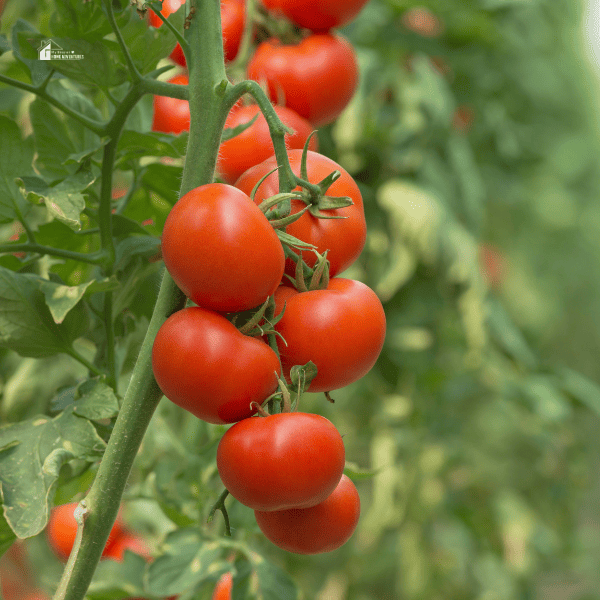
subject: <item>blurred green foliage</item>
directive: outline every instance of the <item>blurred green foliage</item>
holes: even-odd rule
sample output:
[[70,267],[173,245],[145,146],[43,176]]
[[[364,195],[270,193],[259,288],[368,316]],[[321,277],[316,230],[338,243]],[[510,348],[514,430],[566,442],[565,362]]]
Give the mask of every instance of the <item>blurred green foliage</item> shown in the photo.
[[[389,335],[380,361],[369,376],[334,395],[334,406],[315,394],[304,399],[303,409],[327,415],[342,432],[362,501],[361,523],[351,542],[336,552],[318,557],[299,557],[275,550],[259,533],[251,511],[232,502],[230,513],[236,539],[269,556],[295,578],[307,600],[600,600],[600,499],[598,478],[600,383],[600,185],[597,83],[583,55],[580,34],[583,5],[573,0],[371,0],[358,19],[344,30],[358,50],[362,81],[354,101],[336,124],[320,131],[321,149],[348,169],[362,186],[370,237],[360,262],[346,274],[371,284],[385,303]],[[224,428],[205,425],[165,404],[154,420],[142,448],[128,494],[131,522],[157,544],[174,525],[184,528],[202,519],[220,491],[214,460],[215,445]],[[51,409],[50,401],[59,386],[72,385],[82,374],[64,358],[21,359],[6,351],[1,361],[3,416],[8,422]],[[127,215],[138,222],[153,216],[159,234],[179,174],[174,166],[156,165],[147,171]],[[21,15],[44,32],[49,2],[10,2],[1,24],[3,33]],[[137,309],[128,342],[118,347],[122,362],[131,365],[151,306]],[[1,88],[0,111],[23,121],[22,93]],[[65,482],[56,493],[63,502],[77,492],[63,472]],[[149,128],[148,105],[133,116],[142,132]],[[50,589],[59,571],[54,562],[39,581]],[[34,539],[32,554],[39,562],[54,560]],[[19,78],[19,67],[0,56],[0,70]],[[221,534],[218,515],[209,532]]]

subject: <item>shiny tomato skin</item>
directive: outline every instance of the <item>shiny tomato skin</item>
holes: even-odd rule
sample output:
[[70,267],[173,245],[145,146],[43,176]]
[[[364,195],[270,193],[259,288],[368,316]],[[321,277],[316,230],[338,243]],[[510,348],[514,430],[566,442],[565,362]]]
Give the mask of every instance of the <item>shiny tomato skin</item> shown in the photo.
[[317,127],[333,122],[347,105],[354,94],[358,81],[358,68],[355,53],[350,43],[340,35],[328,34],[311,34],[295,45],[286,45],[273,38],[261,43],[257,48],[248,65],[247,78],[266,83],[271,99],[292,109]]
[[231,312],[247,310],[262,304],[276,289],[284,272],[285,259],[283,249],[278,237],[266,218],[248,196],[236,188],[225,184],[214,183],[198,187],[185,194],[174,206],[166,219],[162,239],[162,253],[166,267],[181,290],[195,303],[206,308],[220,312]]
[[[327,194],[334,197],[345,196],[350,197],[354,205],[324,212],[329,215],[340,216],[344,219],[321,219],[313,216],[308,211],[299,219],[286,227],[286,232],[302,241],[315,245],[321,254],[328,250],[327,257],[330,263],[330,276],[333,277],[346,269],[358,258],[365,244],[367,230],[361,193],[351,176],[337,163],[325,156],[309,151],[307,161],[308,180],[312,183],[317,183],[335,170],[340,171],[341,177],[329,187]],[[247,170],[235,183],[236,187],[249,194],[262,177],[277,167],[277,160],[273,157]],[[266,178],[257,191],[254,200],[258,205],[263,200],[278,193],[279,179],[277,171]],[[293,173],[300,176],[302,150],[290,150],[288,154]],[[316,256],[313,252],[307,251],[303,253],[303,260],[311,267],[316,263]],[[300,200],[291,200],[293,214],[298,212],[307,205]],[[287,274],[294,278],[295,263],[288,258],[285,269]]]
[[233,497],[246,506],[263,511],[283,510],[288,508],[313,506],[321,502],[335,489],[343,472],[345,460],[345,452],[342,437],[332,423],[320,415],[294,412],[274,414],[266,417],[256,417],[240,421],[224,433],[217,450],[217,465],[222,481]]
[[251,402],[262,403],[277,387],[276,374],[281,373],[276,353],[261,340],[246,336],[239,332],[233,324],[220,314],[198,307],[188,307],[173,314],[161,326],[155,339],[152,352],[152,362],[154,375],[159,386],[168,399],[205,421],[217,424],[233,423],[251,416],[255,410],[249,406]]
[[233,578],[231,573],[227,572],[221,576],[217,583],[215,587],[212,595],[211,600],[231,600],[231,593],[233,585]]
[[[77,523],[74,516],[74,511],[77,506],[78,502],[72,502],[55,507],[51,513],[46,530],[47,539],[51,547],[58,556],[63,560],[67,560],[70,554],[77,532]],[[111,531],[106,545],[102,555],[104,557],[108,556],[111,547],[123,533],[123,523],[119,516],[115,522]]]
[[[239,0],[221,0],[221,21],[223,40],[223,45],[225,60],[230,61],[236,57],[243,34],[245,22],[245,3]],[[185,0],[163,0],[163,8],[161,13],[166,17],[175,12],[185,3]],[[186,66],[186,60],[182,49],[179,43],[178,43],[169,57],[178,64],[184,67]],[[150,9],[149,14],[150,25],[154,27],[160,27],[162,23],[161,19]]]
[[356,17],[356,16],[369,0],[262,0],[262,4],[274,14],[282,14],[299,26],[316,31],[326,31],[330,29],[343,26]]
[[[228,129],[249,122],[255,115],[259,114],[258,118],[252,126],[233,138],[221,144],[217,165],[217,169],[223,179],[228,183],[233,184],[245,171],[270,157],[275,153],[266,120],[257,105],[249,105],[238,109],[229,115],[225,125]],[[302,149],[307,139],[314,129],[311,124],[291,109],[281,106],[275,106],[274,110],[284,124],[294,130],[295,134],[285,134],[286,147],[292,149]],[[311,138],[309,145],[310,150],[317,150],[318,141],[316,135]]]
[[[153,106],[154,106],[152,129],[153,131],[178,134],[184,131],[189,131],[190,123],[190,115],[189,102],[186,100],[162,96],[154,96]],[[188,75],[178,75],[169,80],[169,83],[180,85],[188,85]]]
[[264,536],[281,549],[298,554],[315,554],[333,551],[346,543],[353,533],[358,523],[360,512],[360,499],[355,486],[346,475],[342,475],[337,487],[324,501],[310,508],[267,512],[263,511],[255,511],[255,518]]
[[290,368],[295,365],[304,365],[310,360],[317,366],[318,374],[310,383],[309,392],[322,392],[335,390],[353,383],[362,377],[374,366],[383,346],[386,329],[385,313],[378,297],[370,288],[361,282],[340,278],[333,278],[325,290],[317,290],[299,293],[296,289],[281,285],[275,293],[276,310],[278,314],[285,306],[284,316],[275,326],[288,345],[278,338],[278,344],[284,376],[289,379]]

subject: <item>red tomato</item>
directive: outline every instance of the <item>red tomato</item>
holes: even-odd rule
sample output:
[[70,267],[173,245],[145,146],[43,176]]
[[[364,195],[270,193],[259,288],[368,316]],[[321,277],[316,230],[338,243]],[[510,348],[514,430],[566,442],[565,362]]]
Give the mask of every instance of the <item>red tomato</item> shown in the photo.
[[292,412],[242,420],[224,433],[217,450],[217,465],[221,479],[233,497],[248,507],[265,511],[283,510],[289,508],[306,508],[322,502],[335,489],[343,472],[345,460],[345,451],[341,435],[330,421],[320,415]]
[[[327,257],[330,263],[330,277],[334,276],[348,268],[359,256],[364,246],[366,238],[366,225],[362,197],[357,185],[352,178],[341,166],[325,156],[309,151],[307,161],[308,180],[316,184],[335,170],[340,171],[341,177],[329,187],[326,195],[335,196],[349,196],[355,204],[348,207],[323,212],[326,214],[347,217],[343,219],[323,219],[312,216],[308,211],[297,221],[286,227],[286,232],[302,241],[313,244],[321,254],[329,250]],[[276,158],[273,157],[247,171],[236,181],[235,186],[249,195],[258,181],[277,166]],[[254,200],[258,205],[262,200],[278,193],[279,177],[277,172],[273,172],[258,188]],[[302,150],[290,150],[288,154],[292,169],[296,175],[300,175]],[[310,266],[314,266],[317,256],[313,253],[308,251],[303,253],[304,260]],[[301,200],[292,200],[292,213],[297,213],[307,205]],[[295,270],[295,263],[289,258],[286,262],[286,273],[293,277]]]
[[167,398],[199,418],[211,423],[232,423],[251,416],[255,410],[249,406],[251,402],[262,403],[277,387],[276,373],[281,373],[276,353],[261,340],[242,335],[223,315],[198,307],[188,307],[171,315],[160,328],[153,345],[152,356],[153,371],[158,384]]
[[33,592],[32,592],[24,597],[23,600],[50,600],[49,596],[48,596],[43,592],[41,590],[37,590]]
[[280,13],[298,25],[316,31],[327,31],[332,28],[342,26],[353,20],[368,1],[367,0],[262,0],[263,5],[275,14]]
[[280,511],[255,511],[255,516],[260,529],[269,540],[281,549],[298,554],[315,554],[333,551],[348,541],[357,526],[360,512],[360,499],[355,486],[347,476],[342,475],[337,487],[325,500],[313,507],[301,509],[297,508]]
[[277,338],[284,375],[288,378],[292,366],[305,364],[311,360],[317,367],[318,373],[309,386],[310,392],[323,392],[337,389],[357,381],[373,367],[381,351],[385,339],[386,319],[380,300],[370,288],[361,282],[336,277],[330,281],[327,289],[300,293],[291,287],[280,286],[275,294],[276,308],[279,313],[285,305],[285,313],[275,327],[288,344]]
[[[47,538],[51,547],[60,558],[65,560],[69,557],[77,532],[77,523],[73,514],[78,502],[73,502],[56,507],[52,510],[46,531]],[[111,531],[106,545],[102,555],[103,557],[107,556],[112,545],[123,532],[123,524],[120,518],[118,517]]]
[[129,550],[143,557],[148,561],[151,557],[151,553],[149,548],[142,538],[134,534],[127,532],[125,532],[116,538],[110,547],[105,552],[104,556],[118,562],[122,562],[124,558],[125,550]]
[[269,39],[258,46],[248,66],[248,77],[259,82],[265,82],[272,100],[284,104],[315,125],[320,126],[334,121],[350,101],[358,84],[358,68],[354,51],[350,43],[341,36],[330,34],[312,34],[295,45],[285,45],[275,39]]
[[282,246],[275,232],[264,215],[245,193],[229,185],[215,183],[198,187],[185,194],[175,205],[166,219],[162,239],[162,251],[165,264],[176,283],[188,297],[198,305],[220,312],[242,311],[256,307],[265,301],[276,290],[284,271],[285,259]]
[[[260,113],[258,118],[253,125],[235,137],[222,143],[220,148],[217,169],[226,182],[233,184],[239,176],[251,167],[267,159],[274,154],[274,149],[266,120],[257,105],[251,105],[240,108],[229,114],[225,127],[232,128],[250,121],[256,114]],[[274,106],[275,111],[283,123],[295,131],[295,134],[285,134],[286,148],[302,149],[308,137],[314,129],[310,123],[301,117],[294,111],[288,108],[280,106]],[[316,135],[311,138],[309,145],[311,150],[316,150],[318,142]]]
[[231,593],[233,585],[233,578],[231,573],[227,572],[221,576],[216,585],[212,596],[211,600],[231,600]]
[[[221,0],[221,21],[225,61],[231,61],[236,57],[243,34],[245,22],[245,4],[239,0]],[[163,0],[163,8],[161,13],[166,17],[175,12],[185,3],[185,0]],[[186,67],[186,62],[184,54],[180,44],[177,44],[170,57],[173,61],[182,66]],[[151,10],[149,14],[150,25],[154,27],[160,27],[162,23],[161,19]]]
[[[153,131],[178,134],[184,131],[189,131],[190,121],[190,114],[189,103],[187,100],[179,99],[163,96],[154,96],[154,108],[152,128]],[[188,85],[188,75],[179,75],[169,80],[169,84]]]

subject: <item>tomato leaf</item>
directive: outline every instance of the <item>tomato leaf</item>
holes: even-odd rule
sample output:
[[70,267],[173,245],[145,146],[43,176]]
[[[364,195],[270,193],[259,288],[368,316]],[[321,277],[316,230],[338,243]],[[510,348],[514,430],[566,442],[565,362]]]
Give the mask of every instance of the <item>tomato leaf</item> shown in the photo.
[[[16,535],[10,527],[4,516],[2,509],[0,512],[0,557],[9,549],[12,544],[16,539]],[[0,497],[0,507],[3,508],[2,501]],[[0,453],[3,451],[0,449]]]
[[154,192],[163,199],[172,207],[178,199],[181,180],[182,168],[173,166],[155,163],[148,166],[142,178],[142,183],[145,188],[152,192]]
[[125,551],[124,560],[120,562],[109,560],[102,561],[97,568],[92,582],[86,594],[87,600],[119,600],[134,597],[144,597],[148,594],[144,586],[144,574],[146,565],[144,558],[129,551]]
[[117,150],[119,154],[119,160],[136,160],[143,156],[150,156],[180,158],[184,156],[187,148],[188,133],[185,132],[177,136],[156,132],[143,133],[131,130],[125,130],[121,136]]
[[63,164],[69,156],[75,153],[76,149],[69,136],[65,122],[59,117],[54,109],[47,102],[37,97],[31,105],[30,110],[31,123],[33,127],[36,151],[36,167],[41,174],[50,181],[63,178],[76,170],[72,167],[68,167]]
[[160,239],[149,236],[133,236],[126,238],[119,243],[116,249],[115,270],[119,271],[124,269],[130,261],[132,257],[139,256],[143,257],[147,259],[157,254],[160,244]]
[[59,469],[64,462],[75,458],[94,461],[102,454],[105,444],[89,421],[77,417],[72,409],[68,409],[53,419],[46,416],[40,416],[0,428],[0,489],[4,503],[4,514],[12,530],[23,539],[37,534],[46,526]]
[[19,214],[25,216],[30,208],[19,192],[19,188],[15,181],[17,177],[33,174],[32,165],[34,151],[31,137],[23,141],[19,128],[15,122],[0,115],[0,147],[2,151],[2,157],[0,161],[0,223],[8,223],[17,219]]
[[40,288],[40,283],[46,281],[41,278],[31,275],[16,273],[0,266],[0,345],[15,351],[23,356],[36,357],[43,357],[66,351],[86,327],[85,310],[72,310],[60,325],[56,324],[46,303],[44,294]]
[[93,280],[77,286],[69,286],[46,280],[39,281],[40,289],[44,295],[46,303],[56,324],[61,324],[68,313],[81,299],[90,285],[92,284]]
[[95,421],[112,418],[118,414],[119,410],[119,404],[113,390],[107,385],[101,381],[95,379],[84,382],[77,387],[74,397],[75,403],[73,409],[74,414]]
[[251,558],[258,582],[258,598],[261,600],[280,600],[284,598],[287,600],[296,600],[299,596],[299,592],[290,576],[279,567],[267,561],[263,558],[257,555],[252,555]]
[[[171,532],[164,543],[165,553],[154,560],[149,567],[147,579],[149,593],[159,596],[166,596],[180,593],[199,584],[208,577],[214,577],[218,562],[223,550],[218,543],[205,541],[196,529],[188,528]],[[230,564],[223,562],[223,571],[229,570]]]
[[598,415],[600,415],[600,386],[596,383],[579,373],[568,368],[564,367],[558,372],[563,390]]
[[101,3],[87,2],[82,2],[78,0],[55,0],[56,11],[50,17],[49,25],[53,35],[61,37],[68,37],[76,39],[84,39],[89,41],[100,40],[112,31],[111,26],[103,11]]
[[34,183],[34,178],[21,179],[18,183],[22,184],[21,192],[29,201],[35,204],[44,203],[49,215],[59,220],[74,230],[81,230],[81,214],[85,207],[85,198],[83,193],[94,181],[94,177],[89,170],[82,170],[66,178],[54,186],[44,186],[38,178]]
[[40,61],[37,52],[32,52],[32,47],[28,42],[28,38],[33,36],[42,37],[37,30],[26,21],[22,19],[18,19],[12,29],[11,34],[12,49],[14,57],[24,65],[30,72],[33,85],[38,85],[42,83],[50,72],[50,68],[49,61]]

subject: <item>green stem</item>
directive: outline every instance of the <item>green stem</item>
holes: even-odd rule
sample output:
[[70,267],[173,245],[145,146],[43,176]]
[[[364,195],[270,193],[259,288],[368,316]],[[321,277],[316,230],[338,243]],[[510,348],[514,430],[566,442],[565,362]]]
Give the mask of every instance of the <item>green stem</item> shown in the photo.
[[24,243],[20,244],[0,244],[0,253],[31,252],[43,255],[55,256],[92,264],[100,264],[105,260],[105,256],[103,252],[88,254],[71,251],[58,248],[50,247],[32,243]]
[[104,294],[104,310],[103,319],[106,335],[106,357],[108,372],[107,384],[111,386],[116,392],[117,384],[115,348],[115,344],[113,306],[113,293],[109,291]]
[[196,3],[196,10],[188,31],[188,41],[193,51],[189,68],[190,133],[181,188],[181,195],[203,184],[213,181],[218,150],[228,110],[223,98],[230,87],[225,70],[221,27],[220,4],[219,0],[204,0]]
[[45,87],[36,87],[0,74],[0,81],[7,84],[34,94],[43,99],[90,130],[101,136],[105,134],[105,123],[100,122],[90,118],[72,109],[56,99],[46,92]]
[[140,83],[140,89],[145,93],[166,96],[174,98],[188,100],[189,96],[188,86],[179,84],[174,84],[162,81],[152,80],[154,79],[144,78]]
[[137,68],[126,45],[115,19],[111,0],[102,0],[107,14],[107,16],[125,59],[130,76],[134,83],[141,80],[142,77]]
[[101,376],[106,374],[99,369],[74,349],[70,348],[66,353],[86,367],[91,372],[97,376]]

